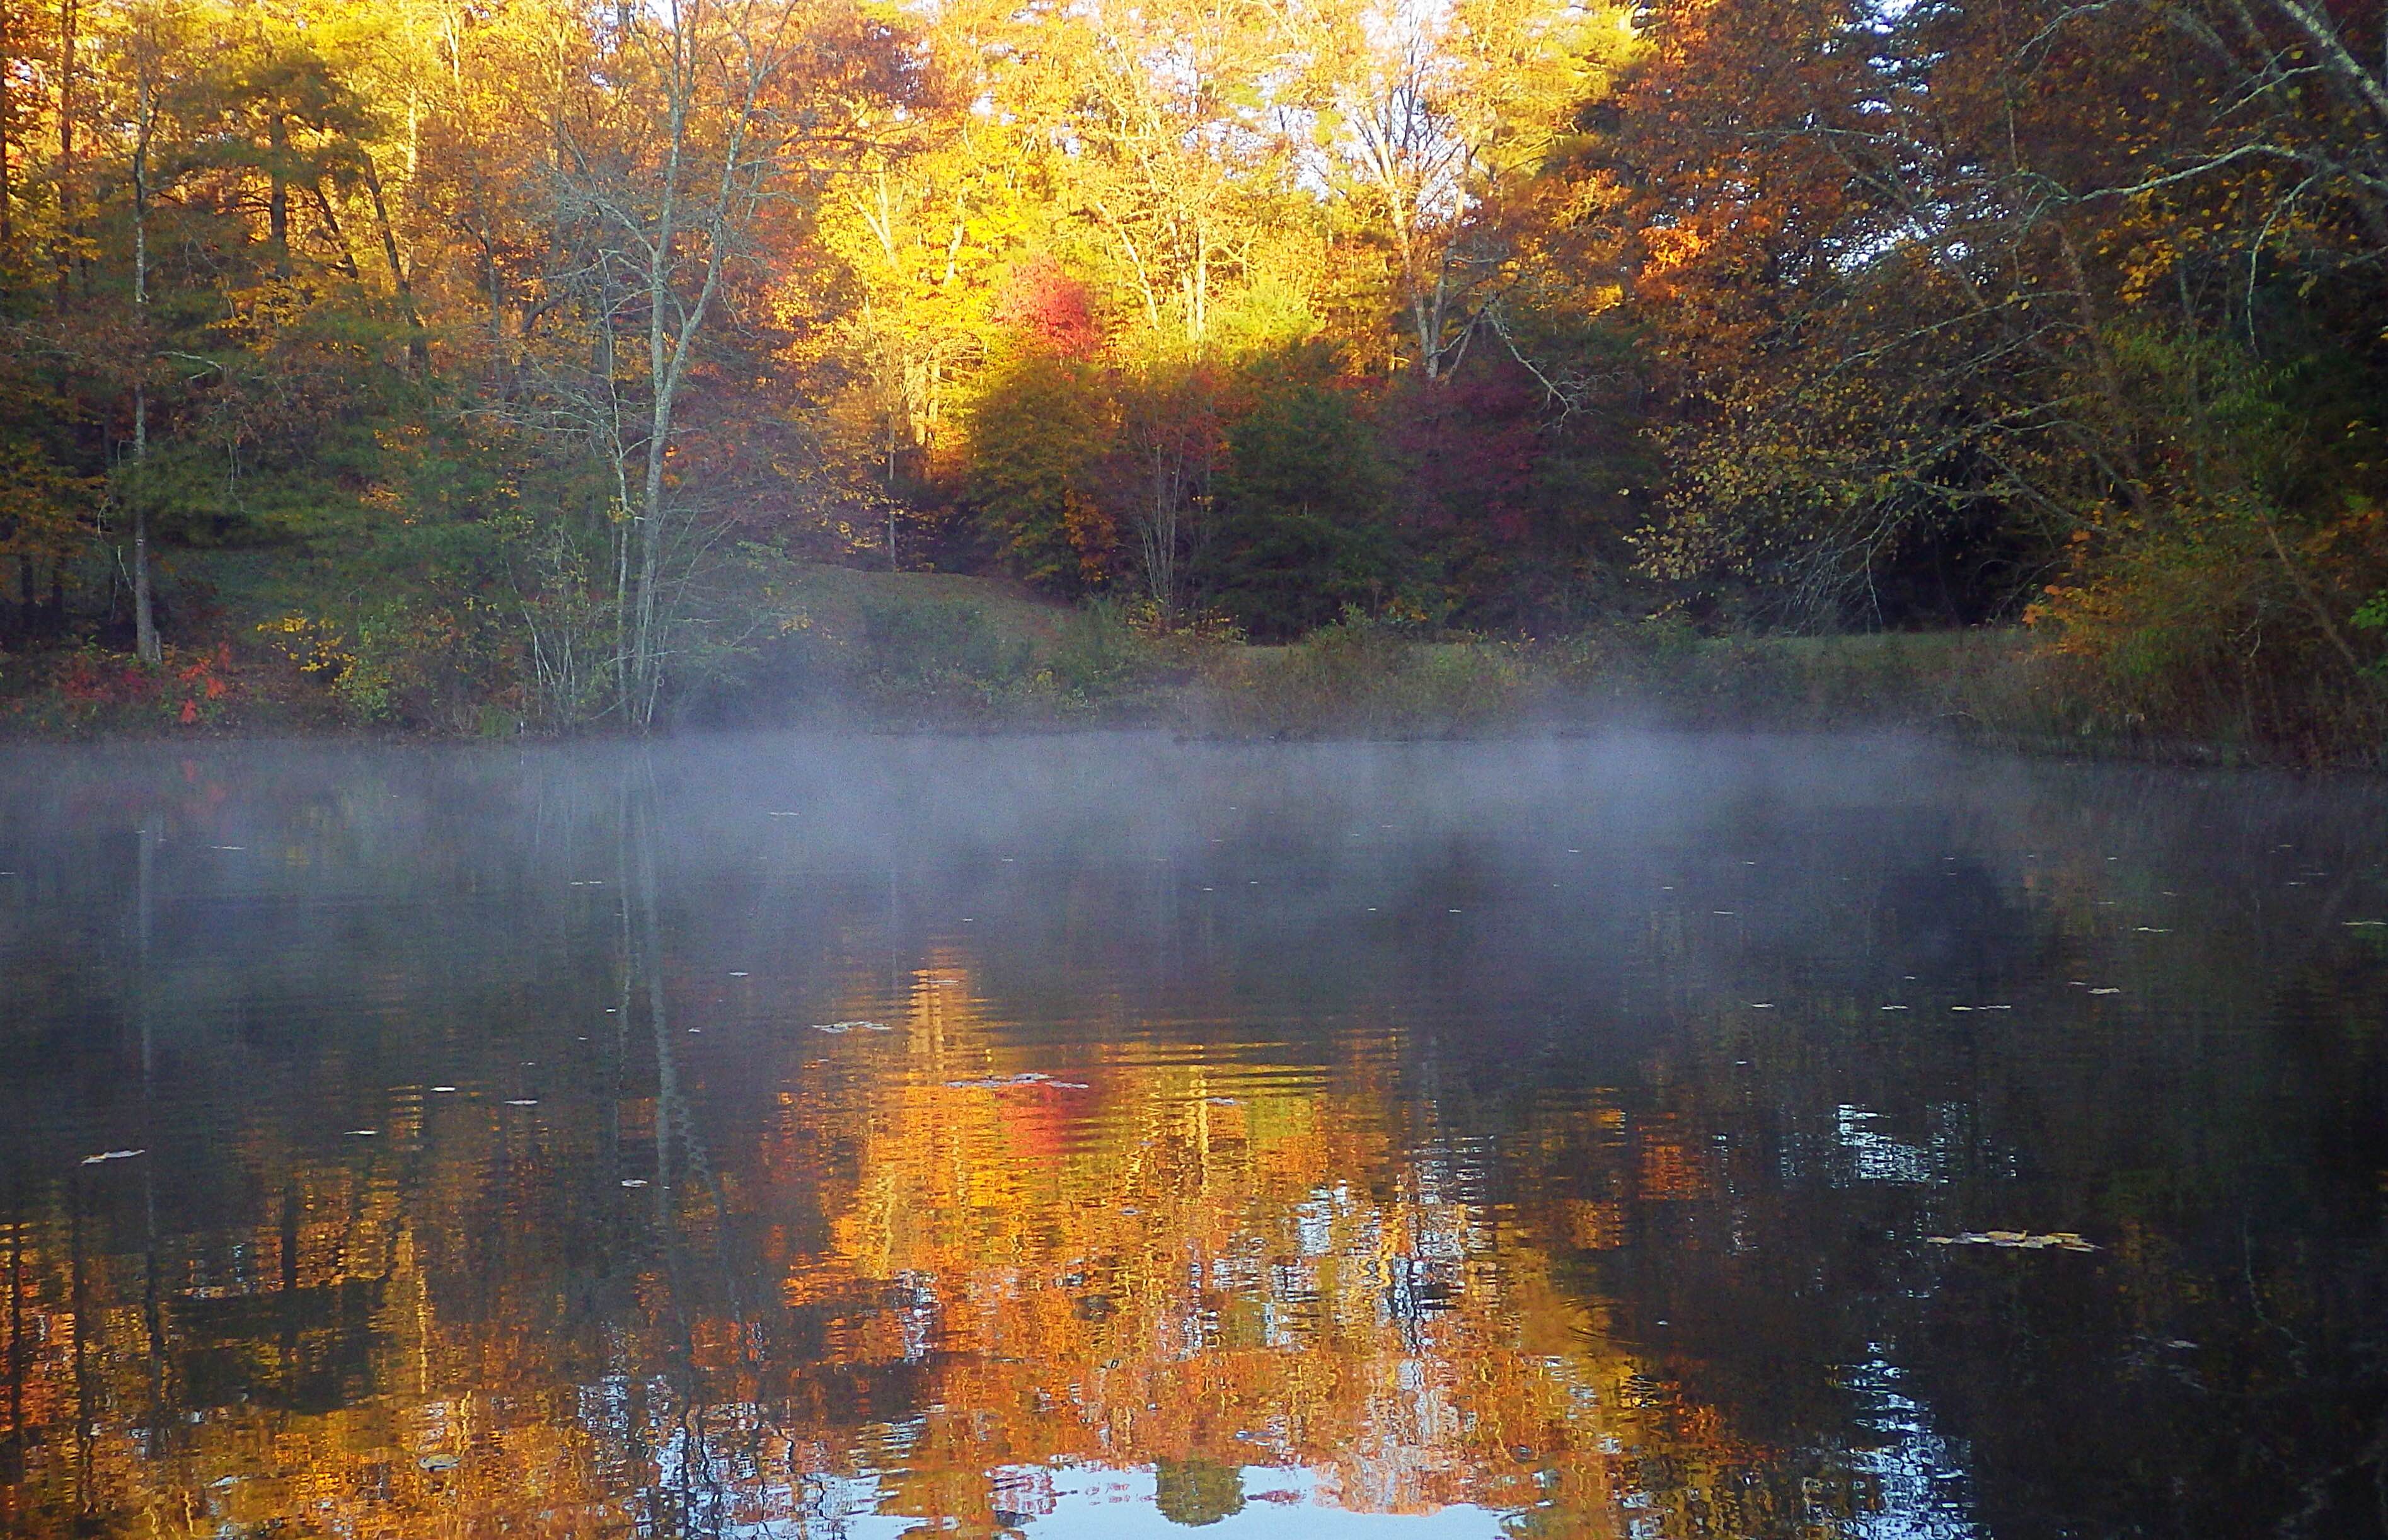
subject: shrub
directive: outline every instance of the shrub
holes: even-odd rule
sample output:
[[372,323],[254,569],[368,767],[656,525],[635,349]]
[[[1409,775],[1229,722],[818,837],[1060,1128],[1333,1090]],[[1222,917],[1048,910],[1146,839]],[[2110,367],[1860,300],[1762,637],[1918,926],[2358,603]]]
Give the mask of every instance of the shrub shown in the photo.
[[1343,619],[1314,633],[1298,646],[1248,652],[1236,665],[1213,674],[1207,709],[1217,726],[1233,731],[1277,736],[1347,735],[1395,738],[1441,737],[1480,731],[1518,721],[1528,701],[1526,653],[1516,645],[1473,641],[1424,643],[1410,639],[1399,627],[1348,612]]
[[1123,609],[1114,601],[1098,600],[1086,605],[1061,621],[1047,665],[1052,680],[1075,704],[1086,704],[1114,697],[1158,680],[1162,672],[1154,646],[1130,625]]
[[2388,574],[2388,533],[2377,510],[2360,509],[2300,530],[2270,510],[2237,501],[2118,523],[2077,546],[2073,569],[2027,615],[2053,652],[2063,687],[2081,704],[2084,726],[2136,736],[2274,748],[2308,760],[2380,757],[2385,707],[2381,650],[2367,638],[2361,597]]
[[890,690],[934,689],[956,685],[981,688],[1007,684],[1029,673],[1031,660],[1024,641],[1003,638],[980,606],[968,603],[938,602],[916,603],[889,599],[870,599],[860,604],[860,669],[868,683]]

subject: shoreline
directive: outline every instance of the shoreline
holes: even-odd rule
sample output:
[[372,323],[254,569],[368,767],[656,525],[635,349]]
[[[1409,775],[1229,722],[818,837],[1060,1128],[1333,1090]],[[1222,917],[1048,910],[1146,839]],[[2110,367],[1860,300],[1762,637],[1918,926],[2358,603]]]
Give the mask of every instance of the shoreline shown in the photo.
[[2136,764],[2173,769],[2289,773],[2302,777],[2369,778],[2388,776],[2388,764],[2356,758],[2314,759],[2231,744],[2110,734],[2058,735],[1953,725],[1949,718],[1861,716],[1838,721],[1677,713],[1663,709],[1373,728],[1354,725],[1298,727],[1222,724],[1219,697],[1207,696],[1189,713],[1187,701],[1162,698],[1067,715],[954,713],[846,709],[756,720],[673,724],[643,736],[600,726],[569,730],[445,731],[420,726],[266,718],[195,725],[89,723],[33,730],[0,722],[0,749],[219,748],[277,745],[400,749],[633,744],[782,733],[815,736],[981,738],[1150,733],[1194,744],[1458,743],[1576,741],[1631,735],[1809,738],[1903,737],[1946,748],[2053,764]]
[[[2023,627],[1802,637],[1698,634],[1678,621],[1611,621],[1537,640],[1440,636],[1351,619],[1281,646],[1137,628],[1113,606],[1047,606],[968,577],[811,567],[749,626],[748,639],[688,673],[657,733],[793,729],[865,734],[1000,734],[1132,729],[1227,741],[1522,739],[1633,731],[1848,733],[1891,731],[2033,758],[2370,774],[2388,769],[2388,720],[2360,699],[2294,739],[2263,736],[2255,719],[2210,710],[2152,719]],[[589,688],[564,704],[542,699],[503,656],[480,668],[398,682],[385,672],[354,681],[255,637],[260,626],[222,624],[148,667],[88,642],[0,656],[0,742],[147,743],[295,739],[393,744],[628,738]]]

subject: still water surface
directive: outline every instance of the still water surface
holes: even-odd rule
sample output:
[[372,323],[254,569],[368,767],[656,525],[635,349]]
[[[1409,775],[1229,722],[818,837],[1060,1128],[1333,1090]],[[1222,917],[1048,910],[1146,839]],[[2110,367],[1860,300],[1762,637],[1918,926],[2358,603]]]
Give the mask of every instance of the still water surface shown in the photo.
[[2025,764],[1878,740],[1662,738],[1499,745],[1249,747],[1082,739],[716,739],[635,750],[13,750],[0,764],[1,1530],[32,1535],[1034,1536],[2035,1536],[2382,1534],[2388,1469],[2388,798],[2376,784]]

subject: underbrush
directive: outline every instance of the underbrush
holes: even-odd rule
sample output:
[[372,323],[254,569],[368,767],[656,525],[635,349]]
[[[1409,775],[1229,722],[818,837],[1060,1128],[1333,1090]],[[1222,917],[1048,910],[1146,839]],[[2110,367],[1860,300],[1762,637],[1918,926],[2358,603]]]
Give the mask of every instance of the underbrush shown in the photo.
[[328,711],[312,721],[289,708],[290,681],[269,663],[238,658],[229,645],[165,648],[159,663],[147,664],[84,639],[43,650],[0,655],[0,731],[18,736],[55,738],[181,736],[338,725]]
[[690,720],[718,723],[846,721],[862,725],[1026,726],[1158,720],[1196,669],[1195,644],[1137,629],[1118,607],[1099,603],[1068,611],[1035,604],[964,580],[913,583],[903,577],[824,568],[791,592],[778,623],[691,706]]
[[2086,545],[2066,582],[2052,587],[2031,613],[2058,688],[2090,733],[2120,740],[2206,742],[2229,754],[2316,763],[2388,764],[2388,517],[2366,505],[2308,531],[2288,528],[2261,510],[2176,511]]
[[2078,736],[2049,670],[2023,635],[2009,631],[1806,638],[1708,638],[1670,623],[1625,623],[1543,642],[1417,641],[1378,623],[1347,620],[1289,648],[1238,650],[1208,667],[1190,724],[1200,730],[1254,736],[1429,738],[1620,726],[1797,729],[1912,726],[2033,746]]
[[1226,650],[1209,659],[1187,724],[1196,729],[1248,736],[1407,738],[1466,736],[1516,726],[1527,716],[1531,673],[1525,645],[1495,642],[1428,643],[1411,640],[1391,625],[1349,618],[1289,647]]

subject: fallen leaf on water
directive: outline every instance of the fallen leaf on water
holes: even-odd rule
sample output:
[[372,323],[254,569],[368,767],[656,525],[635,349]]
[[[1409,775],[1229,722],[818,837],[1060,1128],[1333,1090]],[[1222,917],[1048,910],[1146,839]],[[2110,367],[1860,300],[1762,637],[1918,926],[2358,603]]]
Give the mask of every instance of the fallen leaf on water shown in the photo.
[[1977,1232],[1969,1231],[1951,1236],[1938,1235],[1924,1237],[1925,1243],[1943,1246],[1961,1245],[1984,1245],[2003,1249],[2060,1249],[2077,1252],[2093,1252],[2099,1248],[2076,1232],[2063,1231],[2038,1233],[2002,1230]]

